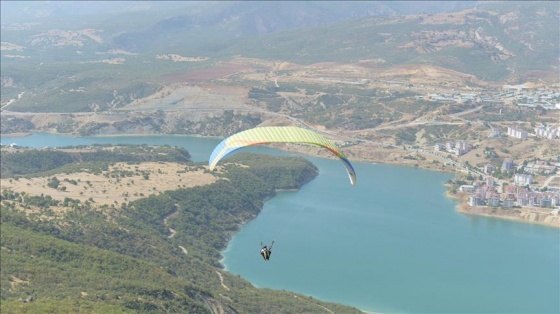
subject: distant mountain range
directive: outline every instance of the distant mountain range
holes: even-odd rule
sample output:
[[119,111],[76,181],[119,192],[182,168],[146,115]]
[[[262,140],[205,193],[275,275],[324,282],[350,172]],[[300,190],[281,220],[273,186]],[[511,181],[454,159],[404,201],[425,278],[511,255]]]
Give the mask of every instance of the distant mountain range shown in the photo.
[[[308,64],[324,62],[358,62],[373,60],[387,68],[400,65],[416,64],[437,66],[476,76],[480,80],[499,82],[519,82],[542,79],[557,80],[559,67],[560,5],[552,1],[503,1],[497,2],[455,1],[361,1],[351,2],[310,1],[166,2],[152,1],[76,2],[42,1],[30,2],[2,1],[2,42],[1,49],[2,71],[2,105],[24,92],[36,94],[39,100],[50,99],[61,102],[53,88],[100,90],[99,95],[89,95],[88,103],[107,102],[110,97],[104,90],[140,89],[134,96],[125,96],[123,100],[144,96],[153,91],[154,78],[188,68],[212,67],[217,60],[229,60],[235,56]],[[197,61],[188,63],[154,64],[160,54],[182,55]],[[50,90],[52,95],[40,96]]]
[[[337,22],[357,19],[370,16],[392,16],[413,14],[450,12],[475,6],[476,1],[304,1],[192,1],[106,1],[102,2],[88,1],[34,1],[30,2],[2,1],[2,29],[4,38],[12,39],[12,30],[32,30],[36,32],[49,29],[75,30],[85,28],[101,29],[104,33],[104,46],[136,52],[147,52],[180,46],[199,47],[211,47],[213,42],[281,32],[287,30],[295,30],[327,25]],[[14,34],[16,42],[20,34]]]
[[404,14],[437,13],[454,11],[475,6],[477,1],[214,1],[76,1],[2,1],[2,24],[30,22],[34,20],[49,19],[53,20],[75,16],[83,16],[102,14],[126,14],[134,12],[174,12],[168,15],[181,15],[204,20],[225,21],[232,18],[241,18],[251,23],[252,18],[257,20],[261,19],[273,29],[280,30],[292,27],[297,28],[331,23],[340,20],[359,17]]

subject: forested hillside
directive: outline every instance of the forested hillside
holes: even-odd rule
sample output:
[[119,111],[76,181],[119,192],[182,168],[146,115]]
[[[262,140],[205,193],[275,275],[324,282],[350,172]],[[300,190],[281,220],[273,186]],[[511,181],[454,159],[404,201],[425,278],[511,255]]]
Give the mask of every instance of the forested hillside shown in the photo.
[[[107,165],[119,162],[136,163],[153,161],[166,162],[175,162],[186,163],[190,161],[190,154],[185,150],[180,148],[167,146],[144,146],[125,145],[116,147],[109,145],[99,145],[90,147],[80,147],[64,149],[30,150],[15,150],[14,153],[4,153],[0,165],[0,177],[4,178],[13,176],[36,175],[40,175],[44,172],[65,166],[64,172],[74,171],[81,171],[84,167],[84,163],[87,165],[97,165],[98,168],[107,169]],[[58,172],[62,172],[59,168]]]
[[[53,192],[61,187],[52,187],[53,195],[33,195],[31,191],[6,189],[3,183],[1,199],[1,275],[2,313],[89,312],[135,313],[140,312],[241,313],[273,312],[314,313],[322,306],[336,312],[360,312],[354,309],[301,296],[294,298],[294,293],[255,288],[244,280],[221,270],[220,255],[231,235],[240,225],[254,218],[260,211],[263,200],[274,195],[276,189],[289,189],[298,187],[315,177],[318,170],[305,159],[290,157],[270,157],[239,154],[229,159],[217,173],[217,182],[189,188],[177,188],[116,205],[101,205],[102,199],[93,197],[83,202],[69,195],[62,200]],[[43,171],[47,169],[31,167],[40,156],[50,153],[32,150],[20,153],[12,153],[2,150],[2,161],[13,167]],[[79,171],[71,167],[76,161],[49,170],[49,176],[59,176],[67,172],[79,178],[97,171],[100,178],[112,172],[87,162],[80,164]],[[147,147],[114,147],[115,154],[97,154],[98,162],[109,166],[117,163],[118,150],[145,151]],[[204,166],[184,160],[173,160],[184,165],[184,172],[200,171]],[[43,175],[29,170],[25,177],[2,178],[4,180],[38,180]],[[155,161],[164,165],[170,162],[166,154],[153,154]],[[186,152],[179,149],[165,148],[171,155],[188,156]],[[108,179],[122,183],[131,174],[121,173],[119,177],[112,176]],[[14,158],[25,153],[26,158]]]

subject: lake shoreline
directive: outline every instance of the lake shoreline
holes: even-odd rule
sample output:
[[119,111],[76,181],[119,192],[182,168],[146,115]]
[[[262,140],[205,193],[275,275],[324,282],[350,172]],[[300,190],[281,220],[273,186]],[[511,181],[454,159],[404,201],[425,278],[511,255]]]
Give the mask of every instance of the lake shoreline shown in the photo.
[[560,216],[556,215],[541,208],[521,208],[505,209],[487,206],[472,206],[468,205],[469,197],[468,193],[458,193],[452,194],[449,188],[446,192],[446,196],[459,202],[455,207],[458,212],[468,215],[507,220],[533,224],[550,227],[560,228]]
[[[410,178],[414,180],[405,180],[403,181],[411,182],[415,181],[418,177],[426,175],[427,172],[423,171],[418,171],[422,169],[419,167],[415,167],[419,169],[417,169],[411,170],[414,168],[409,168],[414,174]],[[225,267],[225,263],[224,254],[227,251],[221,251],[222,258],[218,261],[223,268],[224,266],[224,270],[226,270],[231,273],[231,269],[229,267]],[[243,228],[244,223],[242,223],[237,230],[228,235],[228,243],[231,243],[232,239],[233,236]],[[361,309],[358,307],[355,309],[359,310],[364,313],[378,313],[378,311],[374,310],[367,310]],[[372,177],[374,176],[365,174],[363,175],[364,181],[362,181],[366,183],[368,182],[367,178],[374,178]],[[398,180],[398,176],[383,176],[383,178],[394,180]],[[324,156],[316,156],[320,159],[329,159],[334,161],[336,159],[334,158],[328,158]],[[367,185],[369,184],[364,184],[366,185],[350,188],[347,189],[354,189],[358,188],[358,189],[369,186]],[[205,158],[207,148],[206,147],[204,151],[205,153],[200,155],[201,157],[199,158]],[[440,195],[443,194],[440,192],[442,192],[446,193],[444,188],[442,191],[440,188],[440,191],[436,193]],[[454,198],[458,198],[460,196],[454,195],[447,195],[450,197]],[[338,169],[338,164],[335,164],[333,169],[339,170]],[[252,280],[244,276],[242,276],[250,282],[252,282]],[[441,187],[442,182],[441,180],[437,182],[441,182],[440,183],[436,185]],[[318,164],[322,164],[323,162],[324,161],[318,160]],[[441,204],[446,204],[444,207],[447,208],[449,203],[443,203]],[[395,165],[397,164],[391,163],[385,163],[388,165]],[[340,302],[341,304],[345,304],[349,305],[349,303],[345,302]],[[277,265],[271,264],[266,266],[273,266],[277,267]],[[327,172],[323,174],[328,177],[329,173]],[[449,184],[445,184],[443,185],[449,188]],[[441,213],[438,213],[435,217],[439,217]],[[403,171],[401,170],[393,169],[393,171]],[[51,141],[51,143],[58,143],[60,142]],[[426,184],[422,185],[423,184],[419,184],[419,186],[426,186]],[[413,190],[410,186],[407,190]],[[144,134],[140,136],[149,136],[151,135],[147,135]],[[387,168],[385,167],[378,167],[381,169]],[[326,194],[325,196],[326,198],[330,195]],[[247,254],[253,254],[252,250],[251,252]],[[278,255],[279,258],[284,255]],[[313,214],[313,211],[308,212],[312,214]],[[439,208],[443,208],[440,204]],[[445,212],[449,212],[451,211],[445,210]],[[289,252],[284,252],[282,253],[286,254]],[[464,202],[468,199],[463,199]],[[156,142],[159,140],[157,139],[154,141]],[[439,197],[433,196],[437,199]],[[442,215],[446,217],[447,214]],[[541,228],[544,229],[550,229],[548,228]],[[409,163],[407,166],[411,166]],[[547,232],[551,232],[546,230],[545,230]],[[325,299],[323,300],[329,300],[327,299],[329,298]],[[325,157],[326,158],[321,158],[321,157]],[[104,136],[100,136],[98,137],[102,137]],[[198,138],[202,138],[204,137],[200,137]],[[361,166],[365,166],[364,164]],[[337,182],[339,181],[341,180],[337,180]],[[276,192],[280,192],[282,191],[278,191]],[[302,192],[305,192],[305,188],[304,191]],[[260,215],[261,213],[257,214]],[[63,142],[63,140],[60,141]],[[251,221],[251,219],[248,220]],[[228,262],[230,262],[229,259]],[[355,190],[350,190],[353,191]]]
[[[6,133],[1,134],[2,136],[13,137],[25,137],[33,135],[35,133],[31,133],[23,132],[21,133],[10,133],[4,134]],[[63,134],[53,133],[52,134],[62,135]],[[47,132],[37,132],[40,133],[49,133]]]
[[[490,218],[506,219],[520,222],[529,223],[560,228],[560,216],[557,215],[552,218],[538,218],[542,215],[547,213],[538,213],[538,217],[529,209],[525,209],[518,211],[514,211],[481,206],[474,208],[468,205],[468,194],[458,192],[454,194],[449,184],[443,184],[447,187],[446,196],[460,202],[455,207],[458,212],[465,214]],[[424,170],[454,174],[459,172],[446,169],[440,169],[433,167],[433,164],[416,160],[402,159],[391,160],[387,158],[366,158],[362,155],[353,159],[354,162],[361,162],[371,164],[383,164],[416,168]],[[73,135],[69,133],[45,132],[36,132],[41,133],[79,138],[89,137],[93,138],[130,137],[170,136],[179,137],[207,138],[218,139],[223,138],[216,136],[207,136],[180,134],[148,134],[144,133],[132,134],[100,134],[89,136]],[[291,145],[271,145],[273,148],[289,152],[296,153],[319,158],[335,159],[319,148],[313,148]],[[13,137],[27,137],[36,133],[20,132],[22,133],[14,133],[2,134],[2,136]],[[397,149],[390,149],[401,154],[407,152]],[[276,192],[290,192],[295,190],[279,191]]]

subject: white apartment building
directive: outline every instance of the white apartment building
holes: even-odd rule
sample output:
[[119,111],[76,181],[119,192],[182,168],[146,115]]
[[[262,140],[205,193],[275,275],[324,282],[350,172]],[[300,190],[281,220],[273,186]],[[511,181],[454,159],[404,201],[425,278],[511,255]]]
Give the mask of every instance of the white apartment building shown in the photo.
[[510,127],[508,127],[507,134],[509,136],[516,138],[522,139],[526,139],[528,136],[528,132],[525,131],[521,129]]
[[532,175],[528,174],[515,174],[514,177],[514,181],[515,185],[520,186],[530,185],[532,182]]
[[538,137],[550,139],[554,139],[560,137],[560,127],[555,128],[548,126],[539,126],[534,129],[535,133]]

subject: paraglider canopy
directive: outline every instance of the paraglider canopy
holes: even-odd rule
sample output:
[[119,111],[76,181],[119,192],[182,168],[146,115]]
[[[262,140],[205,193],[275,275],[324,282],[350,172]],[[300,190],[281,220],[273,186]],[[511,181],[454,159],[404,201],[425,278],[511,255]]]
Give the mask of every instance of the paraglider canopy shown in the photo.
[[316,145],[327,149],[339,158],[345,165],[352,186],[356,184],[356,174],[353,167],[345,155],[334,144],[324,137],[310,130],[302,128],[290,126],[282,126],[280,127],[258,127],[237,133],[225,139],[219,144],[215,148],[210,157],[209,162],[209,169],[213,170],[219,161],[232,152],[243,147],[254,145],[272,143],[300,143]]

